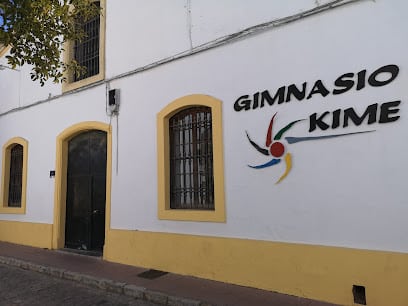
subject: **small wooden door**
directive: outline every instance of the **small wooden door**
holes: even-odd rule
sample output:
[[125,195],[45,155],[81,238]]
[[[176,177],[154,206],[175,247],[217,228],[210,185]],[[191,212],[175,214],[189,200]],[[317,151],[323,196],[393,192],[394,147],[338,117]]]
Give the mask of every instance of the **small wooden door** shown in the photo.
[[67,192],[66,201],[65,247],[83,250],[98,251],[102,251],[104,243],[105,233],[106,182],[107,140],[106,132],[96,130],[92,130],[80,134],[71,139],[68,144]]

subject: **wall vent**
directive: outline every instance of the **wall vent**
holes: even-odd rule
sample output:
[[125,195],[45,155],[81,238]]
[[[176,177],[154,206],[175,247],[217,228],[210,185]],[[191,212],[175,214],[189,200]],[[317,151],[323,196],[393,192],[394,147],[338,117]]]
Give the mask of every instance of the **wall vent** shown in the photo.
[[353,289],[352,290],[354,299],[354,303],[362,305],[367,305],[366,302],[366,296],[365,287],[360,285],[353,285]]

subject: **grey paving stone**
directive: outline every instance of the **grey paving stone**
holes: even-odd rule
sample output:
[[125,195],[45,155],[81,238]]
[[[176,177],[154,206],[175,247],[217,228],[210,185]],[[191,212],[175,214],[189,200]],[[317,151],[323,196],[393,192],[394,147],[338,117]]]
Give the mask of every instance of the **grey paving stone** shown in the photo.
[[27,270],[29,267],[29,263],[25,262],[21,262],[20,264],[19,262],[17,266],[23,269]]
[[49,269],[45,271],[47,273],[52,276],[60,278],[63,278],[63,274],[65,271],[66,270],[50,267],[49,268]]
[[80,273],[68,271],[64,271],[63,274],[63,279],[79,282],[81,280],[82,276]]
[[81,283],[64,279],[54,277],[46,273],[40,273],[30,270],[26,270],[8,265],[0,264],[0,277],[8,280],[0,283],[0,306],[12,306],[16,305],[23,306],[91,306],[95,305],[114,306],[157,306],[157,304],[132,297],[92,288]]
[[83,275],[81,279],[81,282],[86,285],[96,288],[99,288],[99,284],[100,280],[99,278],[87,275]]
[[147,289],[144,293],[144,298],[148,301],[159,304],[163,305],[167,305],[168,296],[162,293],[154,291],[148,290]]
[[104,290],[106,290],[108,286],[108,284],[107,283],[111,280],[100,278],[98,282],[98,288]]
[[123,294],[123,289],[126,284],[121,282],[118,282],[110,280],[105,284],[107,285],[106,290],[112,292],[120,294]]
[[129,285],[125,285],[123,289],[124,289],[124,293],[125,295],[140,299],[142,299],[144,298],[144,294],[146,290],[145,288],[134,285],[130,285],[128,284]]
[[42,273],[45,272],[46,268],[46,267],[41,265],[30,263],[28,263],[28,270],[34,271]]

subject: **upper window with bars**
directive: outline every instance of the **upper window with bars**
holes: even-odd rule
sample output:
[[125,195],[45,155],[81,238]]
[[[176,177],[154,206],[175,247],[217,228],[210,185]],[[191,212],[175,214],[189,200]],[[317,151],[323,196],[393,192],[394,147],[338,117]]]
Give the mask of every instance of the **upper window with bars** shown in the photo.
[[[80,66],[85,67],[86,71],[82,74],[79,75],[75,74],[74,77],[74,82],[99,74],[99,50],[100,28],[100,17],[98,14],[97,16],[85,22],[79,20],[78,25],[82,30],[84,34],[84,38],[82,40],[74,42],[74,53],[73,58]],[[100,1],[93,3],[100,8]]]
[[2,205],[0,205],[0,213],[25,213],[27,169],[27,159],[28,143],[24,138],[17,137],[8,141],[3,147],[3,164],[2,187]]
[[105,0],[95,1],[92,3],[101,9],[101,14],[87,21],[79,20],[77,22],[77,26],[80,27],[84,34],[84,36],[81,40],[75,41],[69,41],[64,48],[66,50],[65,55],[65,61],[68,62],[75,60],[78,65],[85,68],[83,73],[78,74],[71,71],[67,71],[66,78],[67,81],[63,83],[62,87],[63,91],[68,91],[100,81],[104,79],[105,64],[104,60],[105,48]]
[[197,94],[180,98],[167,105],[157,116],[158,166],[158,219],[218,222],[225,222],[224,181],[223,148],[222,136],[221,101],[209,96]]

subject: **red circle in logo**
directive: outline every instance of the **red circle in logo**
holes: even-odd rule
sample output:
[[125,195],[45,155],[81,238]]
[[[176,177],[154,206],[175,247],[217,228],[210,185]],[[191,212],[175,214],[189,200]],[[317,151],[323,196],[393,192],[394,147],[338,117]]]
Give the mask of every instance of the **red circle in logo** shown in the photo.
[[275,157],[281,157],[284,153],[285,149],[283,144],[279,142],[275,142],[271,145],[270,149],[270,153]]

